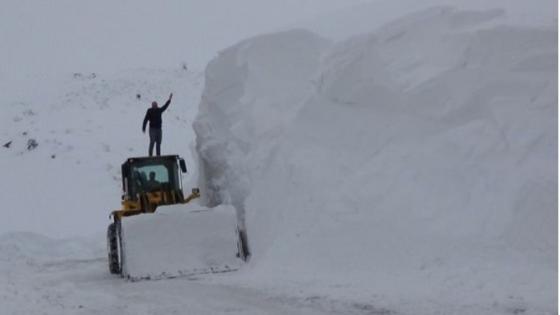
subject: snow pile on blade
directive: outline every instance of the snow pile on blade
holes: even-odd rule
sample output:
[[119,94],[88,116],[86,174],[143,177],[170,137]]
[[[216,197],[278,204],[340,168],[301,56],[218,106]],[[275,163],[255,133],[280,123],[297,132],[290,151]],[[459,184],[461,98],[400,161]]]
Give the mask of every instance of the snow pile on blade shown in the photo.
[[208,208],[197,206],[176,205],[159,208],[156,213],[140,215],[122,219],[122,235],[124,252],[123,269],[123,276],[133,280],[144,279],[156,279],[199,274],[224,272],[236,270],[242,261],[236,257],[236,218],[234,208],[223,206]]

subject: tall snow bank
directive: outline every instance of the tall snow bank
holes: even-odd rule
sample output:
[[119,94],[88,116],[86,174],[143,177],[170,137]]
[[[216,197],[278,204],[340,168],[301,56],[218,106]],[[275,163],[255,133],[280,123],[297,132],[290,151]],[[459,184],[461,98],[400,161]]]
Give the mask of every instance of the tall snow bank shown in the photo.
[[261,36],[240,43],[224,51],[207,66],[206,73],[206,81],[198,116],[193,125],[197,136],[197,148],[201,160],[202,178],[208,180],[201,185],[205,188],[205,195],[210,206],[225,202],[235,205],[238,209],[242,209],[252,184],[249,179],[253,170],[264,167],[263,154],[255,154],[254,150],[266,151],[273,147],[275,143],[265,144],[264,138],[277,138],[280,133],[295,116],[308,90],[312,88],[309,78],[316,72],[319,62],[319,54],[329,42],[305,30],[296,30],[281,33]]
[[[503,11],[458,11],[441,6],[397,20],[375,32],[341,42],[330,48],[311,43],[312,35],[300,32],[262,36],[228,49],[209,65],[201,112],[195,124],[198,147],[211,202],[230,202],[244,210],[253,257],[249,275],[257,281],[287,281],[330,290],[356,290],[361,297],[386,297],[385,303],[402,310],[434,312],[433,307],[453,305],[453,313],[473,312],[472,305],[482,305],[485,312],[494,313],[517,309],[547,312],[556,308],[557,206],[557,39],[557,30],[495,26],[488,22],[502,15]],[[283,46],[286,41],[306,43],[313,53],[295,45]],[[283,49],[263,49],[271,44]]]

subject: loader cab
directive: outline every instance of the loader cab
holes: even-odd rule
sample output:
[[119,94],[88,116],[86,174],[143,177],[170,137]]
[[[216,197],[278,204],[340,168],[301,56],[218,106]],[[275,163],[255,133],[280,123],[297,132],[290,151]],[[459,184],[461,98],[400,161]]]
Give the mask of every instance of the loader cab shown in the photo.
[[182,197],[182,189],[181,176],[179,170],[186,173],[186,168],[184,160],[176,155],[170,155],[166,156],[128,158],[122,165],[122,174],[123,200],[137,200],[139,195],[146,193],[163,191],[164,192],[178,192]]

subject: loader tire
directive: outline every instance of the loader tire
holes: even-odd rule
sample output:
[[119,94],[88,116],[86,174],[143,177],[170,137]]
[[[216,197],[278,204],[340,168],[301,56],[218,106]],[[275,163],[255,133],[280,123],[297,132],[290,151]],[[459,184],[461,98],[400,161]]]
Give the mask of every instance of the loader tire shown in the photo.
[[108,227],[107,234],[108,258],[109,270],[111,274],[121,274],[121,266],[119,256],[120,253],[117,232],[115,223],[111,223]]

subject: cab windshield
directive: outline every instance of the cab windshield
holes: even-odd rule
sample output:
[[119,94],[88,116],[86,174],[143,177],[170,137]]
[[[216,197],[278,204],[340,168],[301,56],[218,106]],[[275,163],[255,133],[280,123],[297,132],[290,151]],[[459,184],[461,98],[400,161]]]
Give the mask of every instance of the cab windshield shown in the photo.
[[167,191],[180,189],[178,177],[177,164],[175,161],[158,161],[156,162],[147,162],[135,164],[131,166],[131,176],[130,191],[132,196],[134,196],[138,193],[161,191]]

